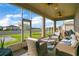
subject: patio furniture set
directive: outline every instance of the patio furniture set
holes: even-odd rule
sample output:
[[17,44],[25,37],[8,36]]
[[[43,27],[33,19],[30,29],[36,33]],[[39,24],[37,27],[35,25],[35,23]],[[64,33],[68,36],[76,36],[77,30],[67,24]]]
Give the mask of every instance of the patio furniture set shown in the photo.
[[47,38],[36,39],[34,38],[28,38],[27,41],[28,50],[28,54],[31,56],[48,56],[48,50],[53,50],[54,47],[55,49],[55,47],[58,42],[58,36],[50,36]]
[[[27,42],[28,50],[28,54],[32,56],[39,55],[40,56],[44,56],[48,55],[48,51],[49,49],[52,50],[50,49],[54,50],[52,49],[55,48],[55,55],[58,56],[77,56],[79,53],[78,54],[79,49],[78,51],[79,46],[78,48],[79,44],[79,41],[75,42],[72,43],[72,41],[73,37],[69,36],[65,36],[62,40],[58,40],[60,39],[59,36],[55,35],[51,35],[53,36],[49,36],[48,38],[42,38],[38,40],[37,39],[29,38],[28,38]],[[70,35],[74,34],[72,33],[70,34],[68,35]],[[52,51],[50,52],[54,53]],[[76,39],[75,37],[74,39]]]

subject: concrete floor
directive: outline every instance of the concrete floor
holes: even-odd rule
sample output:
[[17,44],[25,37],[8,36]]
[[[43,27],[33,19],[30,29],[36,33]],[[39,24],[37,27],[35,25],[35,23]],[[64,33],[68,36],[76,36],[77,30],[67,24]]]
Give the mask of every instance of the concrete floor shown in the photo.
[[[29,56],[29,55],[26,49],[21,49],[13,53],[14,56]],[[48,49],[48,56],[55,56],[55,47],[52,49]]]
[[[13,53],[14,56],[29,56],[27,48],[23,48]],[[55,45],[47,44],[48,52],[48,56],[55,56],[55,51],[56,53],[55,49],[56,51]]]
[[28,54],[27,50],[23,49],[21,49],[13,53],[14,56],[28,56]]

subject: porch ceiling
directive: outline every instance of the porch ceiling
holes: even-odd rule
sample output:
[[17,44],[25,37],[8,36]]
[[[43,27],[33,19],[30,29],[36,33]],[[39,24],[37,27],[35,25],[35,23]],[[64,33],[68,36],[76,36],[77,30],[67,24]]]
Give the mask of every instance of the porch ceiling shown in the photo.
[[17,3],[19,4],[14,4],[16,5],[26,9],[29,9],[36,13],[41,14],[39,15],[45,16],[50,19],[53,20],[62,20],[75,18],[74,17],[77,6],[77,4],[73,3]]

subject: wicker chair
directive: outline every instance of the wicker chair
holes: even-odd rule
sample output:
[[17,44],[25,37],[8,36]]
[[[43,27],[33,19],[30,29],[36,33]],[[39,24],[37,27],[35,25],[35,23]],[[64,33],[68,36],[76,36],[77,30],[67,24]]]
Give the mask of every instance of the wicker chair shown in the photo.
[[47,55],[47,43],[43,42],[39,42],[38,39],[28,38],[27,41],[28,50],[28,54],[31,56],[43,56]]

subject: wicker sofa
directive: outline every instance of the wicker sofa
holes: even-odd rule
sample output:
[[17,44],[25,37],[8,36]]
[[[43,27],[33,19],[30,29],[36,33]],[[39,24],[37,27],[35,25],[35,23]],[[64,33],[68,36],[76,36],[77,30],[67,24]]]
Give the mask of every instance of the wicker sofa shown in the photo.
[[79,41],[76,46],[77,47],[72,47],[67,45],[58,43],[56,46],[56,55],[59,56],[75,56],[79,55],[79,51],[78,53],[79,49]]

